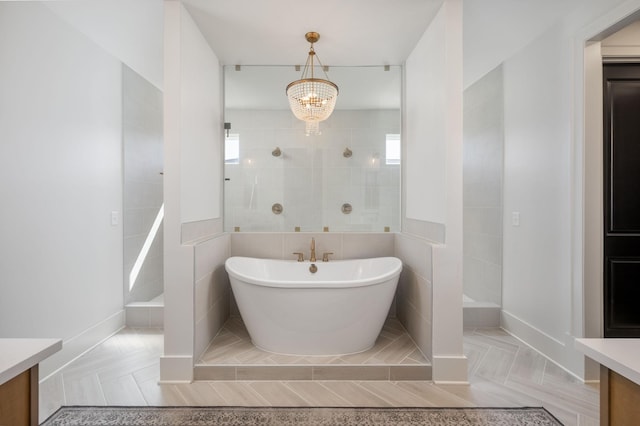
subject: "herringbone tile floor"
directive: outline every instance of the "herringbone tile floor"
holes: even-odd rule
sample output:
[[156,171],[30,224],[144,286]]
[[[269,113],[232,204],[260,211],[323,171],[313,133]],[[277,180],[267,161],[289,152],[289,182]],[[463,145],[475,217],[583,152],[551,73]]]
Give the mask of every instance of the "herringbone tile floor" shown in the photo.
[[304,356],[275,354],[263,351],[254,346],[241,318],[236,316],[229,318],[221,330],[201,356],[198,363],[204,365],[246,364],[255,365],[283,365],[298,364],[302,365],[317,364],[382,365],[388,364],[392,365],[407,364],[413,365],[430,363],[418,349],[398,320],[394,318],[387,319],[374,347],[367,351],[349,355],[329,356]]
[[162,330],[146,329],[125,329],[40,384],[40,415],[42,421],[62,405],[219,405],[264,406],[480,406],[506,407],[519,406],[543,406],[566,425],[598,426],[599,389],[596,385],[584,384],[502,330],[466,330],[465,335],[465,352],[469,360],[469,385],[435,385],[430,381],[241,381],[195,382],[191,384],[158,385],[159,371],[159,357],[162,353],[163,339]]

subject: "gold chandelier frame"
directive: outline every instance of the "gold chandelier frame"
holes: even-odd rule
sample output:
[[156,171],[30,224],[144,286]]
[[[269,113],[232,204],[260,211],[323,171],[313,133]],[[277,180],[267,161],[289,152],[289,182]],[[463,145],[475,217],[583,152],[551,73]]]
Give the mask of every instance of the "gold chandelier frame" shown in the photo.
[[[316,32],[309,32],[305,34],[305,39],[311,44],[307,59],[300,79],[292,82],[286,87],[286,92],[291,109],[295,116],[306,123],[306,131],[307,135],[314,134],[320,134],[319,127],[319,122],[327,119],[333,111],[339,91],[338,86],[329,80],[326,71],[319,58],[315,52],[314,45],[320,38],[320,34]],[[314,70],[315,66],[320,66],[325,75],[325,79],[315,77]]]

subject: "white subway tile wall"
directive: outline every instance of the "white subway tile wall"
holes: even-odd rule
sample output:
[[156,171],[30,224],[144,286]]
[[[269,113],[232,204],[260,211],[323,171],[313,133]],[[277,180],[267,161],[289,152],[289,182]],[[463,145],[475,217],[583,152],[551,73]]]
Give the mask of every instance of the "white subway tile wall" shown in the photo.
[[[237,164],[225,164],[225,231],[232,232],[236,226],[243,231],[294,231],[297,226],[302,231],[321,231],[326,226],[331,231],[349,231],[382,232],[387,226],[392,231],[400,231],[400,164],[386,164],[386,134],[400,134],[400,110],[336,110],[329,119],[321,123],[322,134],[318,136],[306,136],[302,127],[289,110],[226,110],[225,122],[231,122],[233,135],[238,135],[240,158]],[[283,207],[283,212],[277,215],[272,212],[272,205],[279,202]],[[352,213],[344,214],[340,209],[344,203],[352,204]],[[342,155],[347,147],[353,152],[349,158]],[[279,157],[271,154],[277,147],[282,153]]]

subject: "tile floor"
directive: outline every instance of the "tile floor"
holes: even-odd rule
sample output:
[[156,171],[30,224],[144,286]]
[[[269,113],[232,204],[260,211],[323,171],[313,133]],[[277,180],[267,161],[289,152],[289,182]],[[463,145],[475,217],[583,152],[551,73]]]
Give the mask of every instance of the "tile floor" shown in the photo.
[[474,329],[465,331],[465,352],[469,359],[469,385],[437,385],[429,381],[351,380],[285,380],[199,381],[189,384],[158,385],[159,357],[163,349],[163,337],[161,329],[136,329],[126,328],[43,382],[40,389],[40,415],[42,421],[62,405],[180,405],[309,406],[487,406],[501,407],[522,406],[543,406],[567,425],[598,425],[599,393],[597,385],[582,383],[516,339],[499,329]]
[[388,318],[373,348],[356,354],[329,356],[302,356],[275,354],[258,349],[252,343],[241,317],[231,317],[198,360],[195,371],[196,380],[262,380],[275,377],[282,380],[431,380],[431,364],[418,349],[404,328],[396,318]]

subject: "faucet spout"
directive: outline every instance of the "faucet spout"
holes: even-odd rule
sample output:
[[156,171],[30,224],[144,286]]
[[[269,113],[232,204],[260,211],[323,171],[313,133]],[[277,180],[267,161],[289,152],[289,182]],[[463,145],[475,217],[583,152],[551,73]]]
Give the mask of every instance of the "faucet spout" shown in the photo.
[[311,243],[310,250],[311,248],[310,258],[310,262],[316,262],[315,244],[315,240],[316,239],[312,238]]

